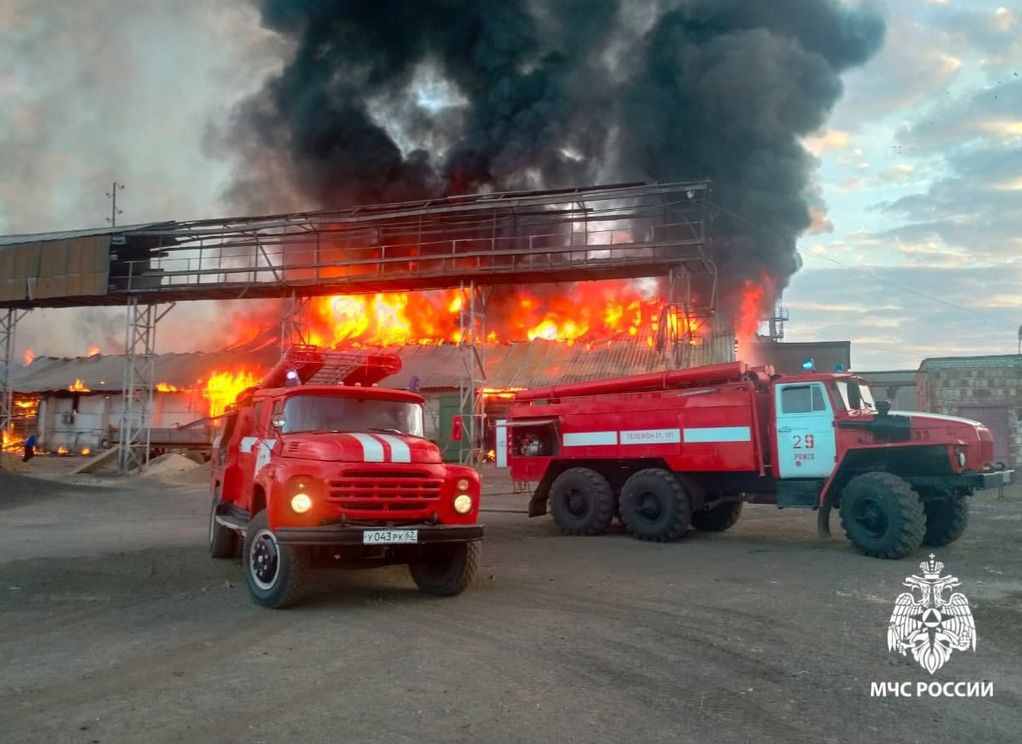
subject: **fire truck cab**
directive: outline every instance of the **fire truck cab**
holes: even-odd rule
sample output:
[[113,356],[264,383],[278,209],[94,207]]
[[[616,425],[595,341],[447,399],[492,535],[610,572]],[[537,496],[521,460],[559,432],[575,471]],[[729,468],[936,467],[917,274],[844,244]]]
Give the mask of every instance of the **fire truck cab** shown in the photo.
[[423,592],[453,596],[467,588],[478,564],[483,527],[477,523],[481,486],[477,472],[470,468],[443,464],[437,445],[423,438],[423,399],[414,393],[371,386],[401,368],[400,357],[384,354],[373,355],[296,346],[259,386],[243,392],[224,418],[222,432],[215,443],[212,464],[212,503],[209,520],[209,551],[214,558],[234,558],[240,547],[246,587],[255,603],[278,609],[298,602],[308,570],[317,567],[361,567],[398,563],[409,564],[412,579]]
[[497,424],[498,464],[510,465],[514,481],[535,483],[528,512],[534,517],[550,511],[561,530],[573,535],[605,532],[615,515],[634,537],[655,541],[675,540],[691,528],[721,532],[735,524],[745,501],[817,509],[820,534],[829,534],[829,510],[837,507],[848,539],[863,554],[886,558],[904,557],[922,545],[950,544],[964,532],[968,516],[967,497],[977,490],[1007,483],[1012,473],[993,459],[993,437],[979,422],[947,416],[891,410],[888,401],[874,401],[867,382],[851,373],[816,373],[779,377],[768,367],[755,368],[737,362],[667,372],[535,389],[517,393],[507,419]]

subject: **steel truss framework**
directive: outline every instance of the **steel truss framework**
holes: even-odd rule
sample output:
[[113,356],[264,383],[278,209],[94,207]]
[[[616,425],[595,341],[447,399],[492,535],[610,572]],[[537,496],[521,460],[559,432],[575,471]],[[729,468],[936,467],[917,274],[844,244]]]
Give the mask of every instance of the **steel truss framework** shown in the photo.
[[127,305],[127,316],[124,376],[122,390],[122,410],[120,419],[118,464],[119,472],[123,474],[135,469],[143,469],[148,463],[150,450],[153,400],[155,386],[154,361],[157,323],[173,308],[173,303],[160,311],[156,305],[138,303],[137,298],[132,298]]
[[0,431],[9,433],[13,430],[14,418],[13,391],[10,381],[15,344],[16,327],[19,321],[28,312],[23,310],[9,309],[0,313],[0,346],[3,350],[3,366],[0,372]]
[[[3,340],[8,369],[13,349],[12,309],[50,306],[127,305],[126,352],[119,466],[123,472],[148,462],[153,390],[153,360],[156,324],[169,309],[157,313],[157,304],[191,300],[274,297],[283,299],[280,334],[282,348],[308,341],[304,325],[310,296],[460,288],[463,300],[460,319],[462,362],[460,399],[466,437],[459,456],[469,462],[480,448],[483,429],[482,396],[476,394],[486,379],[478,345],[485,340],[487,288],[498,284],[572,282],[617,278],[667,277],[667,317],[661,320],[661,353],[668,366],[685,366],[696,330],[712,316],[715,305],[716,269],[708,253],[709,182],[691,181],[662,184],[628,184],[564,190],[497,193],[339,210],[252,218],[165,223],[111,230],[108,291],[102,295],[4,301],[0,307],[8,308]],[[69,236],[54,235],[34,240],[66,240]],[[693,292],[692,278],[700,277],[699,292]],[[9,392],[4,388],[5,413],[9,411]]]
[[[472,280],[477,285],[664,276],[669,265],[683,265],[693,273],[705,273],[713,266],[705,251],[709,185],[705,180],[665,184],[635,184],[554,191],[497,193],[324,212],[127,227],[110,235],[108,291],[102,295],[6,300],[0,306],[18,307],[124,305],[131,296],[148,303],[188,300],[302,296],[454,288]],[[67,239],[58,234],[41,241]]]

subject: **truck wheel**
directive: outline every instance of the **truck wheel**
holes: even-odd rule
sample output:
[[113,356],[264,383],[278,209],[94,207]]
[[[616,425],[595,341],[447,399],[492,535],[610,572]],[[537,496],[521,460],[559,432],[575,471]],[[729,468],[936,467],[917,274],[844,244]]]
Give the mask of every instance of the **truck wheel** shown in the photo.
[[284,608],[297,603],[301,597],[304,580],[309,568],[309,557],[307,552],[299,548],[279,544],[274,534],[269,528],[266,511],[260,511],[249,524],[246,533],[243,551],[243,566],[245,582],[251,597],[256,603],[268,608]]
[[620,511],[622,522],[630,534],[642,540],[660,542],[674,540],[683,535],[689,527],[691,510],[689,498],[678,479],[671,472],[661,469],[651,468],[639,471],[630,476],[622,488],[620,499]]
[[216,513],[220,500],[220,489],[214,489],[209,521],[209,552],[212,558],[231,558],[236,555],[238,546],[238,535],[234,530],[226,527],[216,521]]
[[969,506],[965,496],[949,496],[945,499],[924,500],[923,504],[926,518],[926,527],[922,545],[937,547],[947,545],[958,539],[963,533],[968,523]]
[[894,559],[909,555],[921,545],[926,527],[925,513],[921,499],[908,483],[896,475],[879,471],[855,476],[843,490],[840,497],[840,512],[841,522],[848,538],[858,551],[868,556]]
[[731,527],[738,521],[743,505],[741,501],[722,503],[709,510],[702,510],[694,512],[691,518],[692,526],[702,531],[721,532],[725,531]]
[[569,469],[558,475],[551,485],[549,493],[550,510],[556,523],[564,533],[571,535],[593,535],[603,533],[609,527],[614,515],[614,496],[610,484],[600,473],[588,468],[578,467]]
[[418,588],[424,593],[442,596],[454,596],[460,594],[470,583],[477,569],[482,546],[476,541],[463,543],[445,544],[424,547],[422,557],[409,563],[409,569],[412,577]]

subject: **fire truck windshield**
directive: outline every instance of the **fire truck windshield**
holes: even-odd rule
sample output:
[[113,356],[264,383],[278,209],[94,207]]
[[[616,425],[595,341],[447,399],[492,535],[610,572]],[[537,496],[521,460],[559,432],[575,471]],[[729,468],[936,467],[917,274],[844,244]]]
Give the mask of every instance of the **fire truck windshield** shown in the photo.
[[422,407],[418,404],[391,400],[323,395],[295,395],[285,401],[283,411],[285,422],[281,429],[282,433],[317,432],[362,432],[373,430],[404,434],[419,437],[424,435]]
[[836,381],[835,385],[847,410],[857,410],[876,411],[875,402],[869,387],[863,380],[850,379]]

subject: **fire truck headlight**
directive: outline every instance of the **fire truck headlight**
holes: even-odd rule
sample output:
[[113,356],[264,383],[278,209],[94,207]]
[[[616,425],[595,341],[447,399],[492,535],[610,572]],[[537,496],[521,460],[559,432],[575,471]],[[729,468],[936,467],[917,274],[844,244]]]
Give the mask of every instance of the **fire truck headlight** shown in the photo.
[[455,497],[453,504],[455,511],[460,514],[466,514],[471,511],[473,504],[473,500],[470,495],[463,493]]
[[303,514],[309,511],[312,507],[312,498],[306,493],[301,491],[291,496],[290,504],[293,511],[299,514]]
[[966,465],[967,458],[964,450],[959,450],[957,454],[957,460],[960,467],[964,468]]
[[470,481],[466,478],[461,478],[456,482],[456,486],[457,490],[461,491],[465,491],[469,490],[470,486]]

